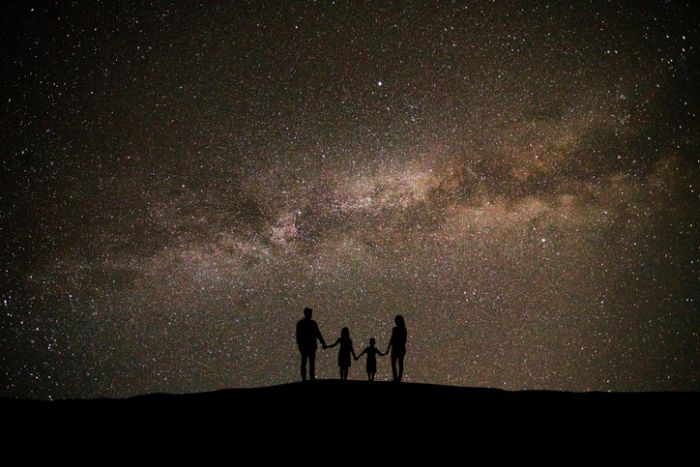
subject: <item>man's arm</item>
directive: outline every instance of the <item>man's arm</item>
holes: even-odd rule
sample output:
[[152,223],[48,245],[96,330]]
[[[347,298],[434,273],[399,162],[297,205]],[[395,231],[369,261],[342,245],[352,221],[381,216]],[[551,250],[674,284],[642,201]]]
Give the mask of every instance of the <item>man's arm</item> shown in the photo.
[[320,332],[320,330],[317,323],[314,322],[315,329],[316,333],[316,338],[319,340],[323,347],[325,349],[327,346]]

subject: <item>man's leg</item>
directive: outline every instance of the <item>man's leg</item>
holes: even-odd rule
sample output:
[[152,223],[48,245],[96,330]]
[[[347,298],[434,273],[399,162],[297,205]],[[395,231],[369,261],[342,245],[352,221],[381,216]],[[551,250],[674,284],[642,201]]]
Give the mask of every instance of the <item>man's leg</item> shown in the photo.
[[393,380],[396,381],[398,380],[397,371],[397,356],[393,353],[391,356],[391,361],[393,377]]
[[308,356],[308,352],[302,351],[301,354],[301,373],[302,381],[306,381],[306,369]]
[[316,351],[315,349],[308,351],[309,365],[310,370],[309,375],[309,379],[314,381],[315,377],[315,361]]

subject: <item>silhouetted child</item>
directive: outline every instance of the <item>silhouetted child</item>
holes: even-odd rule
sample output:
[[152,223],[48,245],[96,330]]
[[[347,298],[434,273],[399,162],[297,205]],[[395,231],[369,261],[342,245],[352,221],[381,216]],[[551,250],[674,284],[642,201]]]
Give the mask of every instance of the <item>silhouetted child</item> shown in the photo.
[[374,381],[376,372],[376,356],[378,355],[383,356],[387,353],[382,353],[375,347],[376,343],[376,338],[371,338],[369,342],[369,347],[366,347],[362,352],[356,359],[357,360],[365,354],[367,354],[366,369],[368,376],[368,381]]
[[336,342],[326,348],[330,348],[340,344],[340,347],[338,355],[338,365],[340,369],[340,379],[344,380],[348,378],[349,368],[351,365],[351,355],[357,360],[353,347],[352,341],[350,337],[349,329],[345,326],[341,331],[341,336]]

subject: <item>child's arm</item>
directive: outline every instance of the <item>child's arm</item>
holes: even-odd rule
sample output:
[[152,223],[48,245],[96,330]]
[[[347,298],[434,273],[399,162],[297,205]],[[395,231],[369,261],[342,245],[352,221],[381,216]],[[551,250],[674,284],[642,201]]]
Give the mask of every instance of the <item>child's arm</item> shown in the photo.
[[326,346],[326,348],[331,348],[336,346],[340,341],[340,339],[336,340],[336,342],[330,345]]
[[[355,356],[355,359],[356,361],[366,353],[366,349],[364,350],[363,350],[359,356]],[[354,352],[353,350],[353,354],[354,356]]]

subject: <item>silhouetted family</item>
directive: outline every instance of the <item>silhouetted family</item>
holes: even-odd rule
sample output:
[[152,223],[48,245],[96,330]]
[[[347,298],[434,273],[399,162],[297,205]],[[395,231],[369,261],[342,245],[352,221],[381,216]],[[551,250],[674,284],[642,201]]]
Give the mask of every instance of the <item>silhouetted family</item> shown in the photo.
[[386,356],[391,349],[391,363],[394,382],[400,382],[403,376],[403,365],[406,352],[407,332],[403,316],[399,315],[395,317],[395,326],[392,330],[392,334],[386,351],[383,353],[376,348],[376,338],[370,338],[369,345],[359,355],[355,354],[353,344],[348,327],[344,327],[339,338],[332,345],[327,345],[320,332],[318,325],[312,318],[312,309],[308,307],[304,309],[304,318],[297,323],[296,334],[296,340],[301,356],[301,374],[303,382],[307,380],[307,363],[309,368],[308,379],[315,380],[315,361],[317,346],[317,341],[321,343],[323,350],[339,345],[338,364],[340,371],[340,379],[347,380],[352,357],[356,361],[366,354],[366,370],[369,381],[374,381],[377,370],[377,356]]

